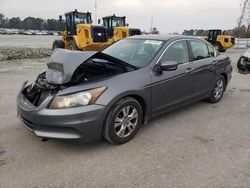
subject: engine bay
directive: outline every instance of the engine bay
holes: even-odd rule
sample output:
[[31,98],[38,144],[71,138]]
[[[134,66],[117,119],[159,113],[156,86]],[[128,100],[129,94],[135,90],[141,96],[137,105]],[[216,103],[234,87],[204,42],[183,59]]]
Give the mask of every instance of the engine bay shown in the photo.
[[29,101],[30,102],[35,106],[39,106],[49,95],[53,95],[57,94],[59,90],[62,90],[68,87],[76,85],[103,79],[106,78],[119,74],[129,71],[126,67],[121,66],[109,61],[102,59],[94,58],[86,61],[79,66],[78,66],[71,77],[71,79],[68,83],[62,84],[54,84],[49,82],[46,78],[46,71],[42,73],[39,75],[34,83],[27,86],[23,91],[23,93]]

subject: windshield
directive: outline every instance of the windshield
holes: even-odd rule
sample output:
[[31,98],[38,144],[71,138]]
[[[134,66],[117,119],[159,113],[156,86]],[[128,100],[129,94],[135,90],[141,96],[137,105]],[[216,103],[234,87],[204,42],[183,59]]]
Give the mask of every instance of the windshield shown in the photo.
[[124,27],[125,25],[125,20],[122,18],[114,18],[112,21],[112,26],[117,27]]
[[85,24],[90,22],[90,18],[85,14],[78,13],[75,17],[75,23],[77,24],[81,24],[79,23]]
[[139,68],[145,67],[150,63],[157,53],[162,46],[163,45],[163,41],[155,40],[150,40],[130,39],[125,39],[117,42],[102,51],[102,53],[112,56],[129,64]]

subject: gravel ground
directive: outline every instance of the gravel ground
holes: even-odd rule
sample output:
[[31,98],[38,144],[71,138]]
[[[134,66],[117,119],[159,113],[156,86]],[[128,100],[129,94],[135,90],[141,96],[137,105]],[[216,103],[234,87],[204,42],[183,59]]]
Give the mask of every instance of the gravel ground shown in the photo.
[[52,52],[51,48],[0,48],[0,61],[10,60],[17,59],[33,59],[49,57],[50,56]]
[[[24,80],[34,80],[37,74],[45,68],[46,59],[38,59],[36,60],[17,60],[0,62],[0,151],[0,187],[6,188],[11,187],[25,188],[30,187],[130,187],[199,187],[246,188],[250,187],[250,125],[249,121],[250,107],[250,75],[241,75],[234,69],[233,77],[221,102],[217,104],[209,104],[205,102],[198,102],[154,119],[141,128],[137,136],[129,143],[118,146],[111,145],[103,141],[86,145],[80,141],[69,141],[51,140],[47,142],[43,142],[38,138],[28,132],[21,127],[16,117],[15,97]],[[231,50],[227,54],[232,58],[234,67],[237,59],[243,51],[237,50]]]
[[60,37],[58,36],[38,36],[18,35],[0,35],[0,61],[10,60],[15,59],[32,59],[43,58],[48,57],[52,53],[51,49],[53,41],[56,39],[60,39]]

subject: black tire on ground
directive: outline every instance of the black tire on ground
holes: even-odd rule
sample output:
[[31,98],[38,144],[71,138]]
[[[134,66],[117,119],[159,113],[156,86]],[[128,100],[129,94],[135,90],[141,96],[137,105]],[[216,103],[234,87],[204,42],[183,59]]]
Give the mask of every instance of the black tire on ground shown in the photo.
[[113,106],[109,112],[106,118],[104,125],[103,137],[109,142],[113,144],[123,144],[127,142],[133,138],[136,134],[139,128],[142,123],[143,115],[143,111],[141,106],[139,102],[135,99],[131,97],[127,97],[122,99],[115,104]]
[[211,103],[216,103],[220,101],[223,96],[224,92],[226,88],[226,82],[224,76],[222,76],[222,75],[218,77],[216,81],[214,86],[210,95],[211,96],[207,98],[207,101]]
[[216,42],[218,43],[213,44],[214,48],[218,50],[219,52],[223,52],[223,49],[220,43]]
[[52,50],[54,50],[56,48],[65,48],[65,45],[63,41],[61,40],[55,40],[52,45]]
[[76,51],[74,50],[79,50],[79,49],[76,44],[74,40],[70,40],[69,43],[69,50]]

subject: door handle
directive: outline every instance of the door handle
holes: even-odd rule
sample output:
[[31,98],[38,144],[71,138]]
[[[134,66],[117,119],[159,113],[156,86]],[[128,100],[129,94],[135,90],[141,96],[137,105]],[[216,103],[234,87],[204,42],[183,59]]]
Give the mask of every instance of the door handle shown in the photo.
[[191,68],[187,68],[186,73],[189,73],[195,69],[193,68],[189,67]]

